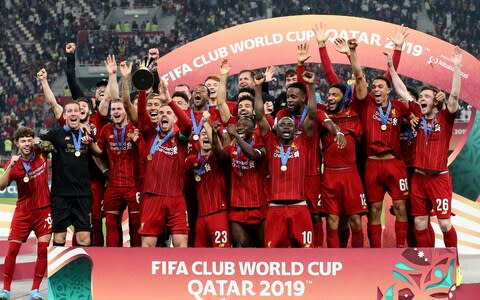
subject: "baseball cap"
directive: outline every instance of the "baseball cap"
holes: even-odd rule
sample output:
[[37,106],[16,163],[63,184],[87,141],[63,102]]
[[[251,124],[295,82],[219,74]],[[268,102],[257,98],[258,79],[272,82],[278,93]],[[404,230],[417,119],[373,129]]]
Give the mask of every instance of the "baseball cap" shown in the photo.
[[109,81],[105,78],[103,78],[99,80],[96,84],[96,86],[97,88],[101,86],[107,86],[108,82]]

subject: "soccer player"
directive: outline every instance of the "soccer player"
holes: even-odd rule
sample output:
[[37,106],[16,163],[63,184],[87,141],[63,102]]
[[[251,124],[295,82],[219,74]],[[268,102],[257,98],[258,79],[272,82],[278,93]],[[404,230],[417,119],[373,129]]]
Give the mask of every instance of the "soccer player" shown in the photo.
[[322,179],[322,207],[324,211],[328,213],[327,224],[327,246],[330,248],[336,248],[340,247],[340,243],[338,231],[339,221],[339,216],[344,215],[349,216],[349,224],[352,231],[352,247],[357,248],[363,247],[363,232],[362,228],[361,215],[368,213],[367,205],[362,183],[357,170],[356,153],[356,148],[362,136],[362,130],[360,120],[357,114],[351,109],[345,105],[349,100],[351,93],[351,87],[347,87],[344,83],[338,83],[330,86],[327,98],[327,114],[340,128],[347,142],[345,148],[338,148],[335,142],[334,136],[328,133],[322,133],[322,142],[324,154],[324,171]]
[[[260,88],[266,77],[259,73],[255,79],[256,88],[255,113],[258,124],[267,152],[267,157],[271,182],[271,190],[265,223],[265,246],[270,248],[275,247],[311,247],[313,243],[313,226],[305,194],[305,175],[307,159],[308,146],[314,134],[316,123],[316,104],[313,100],[314,82],[314,73],[305,72],[303,78],[309,85],[309,93],[308,112],[303,121],[303,129],[305,133],[300,135],[296,138],[297,127],[294,118],[289,115],[280,118],[276,125],[276,136],[270,131],[270,127],[264,116],[264,108]],[[298,99],[304,103],[307,91],[303,84],[291,84],[287,90],[287,101],[292,102]]]
[[71,225],[75,226],[76,236],[76,240],[79,246],[90,246],[91,216],[91,198],[89,164],[90,153],[87,145],[82,143],[82,138],[84,134],[80,128],[80,107],[77,102],[71,101],[65,103],[63,110],[63,117],[67,124],[62,128],[50,130],[47,134],[41,136],[42,140],[51,142],[55,149],[52,156],[52,183],[51,194],[52,214],[54,238],[53,243],[54,246],[64,246],[67,233],[67,227]]
[[107,240],[107,246],[112,247],[121,246],[123,231],[121,227],[121,220],[125,207],[128,207],[129,217],[129,222],[130,246],[141,246],[140,237],[137,233],[140,225],[140,207],[137,201],[139,165],[137,161],[139,153],[136,143],[139,137],[138,131],[127,118],[124,106],[120,99],[111,101],[111,110],[110,114],[113,122],[104,126],[97,139],[97,143],[92,143],[91,146],[94,154],[99,156],[106,152],[108,156],[110,171],[109,178],[104,196],[104,211],[106,216]]
[[228,222],[227,205],[227,190],[225,174],[226,161],[221,159],[223,157],[213,155],[212,150],[212,143],[213,139],[218,139],[217,133],[212,133],[212,128],[208,122],[209,114],[207,111],[203,113],[203,124],[204,128],[202,129],[199,142],[200,146],[200,151],[189,156],[186,160],[186,170],[193,173],[198,204],[198,208],[197,219],[195,229],[195,247],[208,247],[223,248],[231,246],[231,236]]
[[236,247],[263,247],[264,239],[264,223],[266,212],[266,202],[263,187],[266,169],[265,168],[265,148],[259,135],[254,133],[255,127],[255,123],[252,112],[248,113],[250,107],[253,111],[253,100],[249,96],[245,96],[239,100],[239,109],[246,110],[239,117],[236,125],[230,124],[227,128],[228,133],[235,139],[223,149],[218,140],[213,139],[212,149],[217,157],[222,157],[230,162],[230,199],[229,218],[232,230],[233,245]]
[[191,131],[191,123],[186,114],[170,99],[165,82],[161,80],[160,89],[160,94],[149,94],[147,101],[145,92],[139,93],[138,106],[138,126],[147,146],[148,153],[145,160],[145,174],[142,195],[141,224],[139,232],[142,237],[142,247],[155,247],[157,242],[157,236],[163,233],[166,225],[172,234],[172,242],[174,247],[188,247],[188,228],[186,206],[183,192],[184,182],[183,178],[187,144],[179,140],[179,132],[173,131],[173,124],[178,120],[177,124],[181,132],[190,135]]
[[14,180],[18,189],[18,199],[12,221],[9,237],[9,245],[5,263],[3,278],[4,285],[0,295],[0,300],[6,300],[10,299],[11,284],[15,268],[16,259],[22,243],[26,241],[31,231],[34,231],[37,238],[37,259],[34,270],[34,275],[30,299],[38,300],[43,299],[38,291],[47,267],[47,248],[49,244],[52,230],[52,222],[50,206],[50,194],[48,186],[48,175],[47,156],[34,146],[34,132],[31,128],[21,127],[14,132],[15,144],[20,153],[13,156],[4,174],[0,178],[0,191],[5,188]]
[[[451,222],[452,185],[447,166],[449,144],[452,134],[454,122],[459,108],[458,100],[460,95],[462,51],[459,47],[455,47],[453,56],[451,60],[454,68],[451,92],[447,104],[447,108],[443,109],[435,97],[438,90],[432,87],[422,87],[419,97],[419,103],[421,107],[421,118],[416,139],[415,173],[413,174],[411,195],[412,207],[412,214],[415,218],[415,234],[418,247],[429,247],[431,243],[427,226],[430,212],[433,208],[437,216],[440,228],[443,234],[445,247],[457,247],[457,236],[456,231]],[[408,93],[404,93],[401,97],[408,97]],[[389,69],[391,64],[389,60]]]
[[[408,194],[408,183],[406,167],[401,157],[400,148],[400,136],[401,118],[407,118],[410,122],[414,117],[408,106],[397,100],[389,99],[390,87],[390,81],[383,76],[378,76],[373,80],[371,89],[373,93],[363,93],[363,89],[367,86],[364,76],[356,76],[355,81],[355,93],[351,104],[353,109],[359,114],[365,134],[366,151],[367,157],[365,179],[369,209],[368,233],[371,247],[377,248],[381,247],[382,240],[381,214],[383,207],[383,198],[387,191],[392,198],[396,219],[395,223],[396,247],[406,247],[406,238],[408,226],[407,218],[406,201]],[[350,39],[348,43],[352,65],[360,69],[356,51],[357,43],[355,39]]]

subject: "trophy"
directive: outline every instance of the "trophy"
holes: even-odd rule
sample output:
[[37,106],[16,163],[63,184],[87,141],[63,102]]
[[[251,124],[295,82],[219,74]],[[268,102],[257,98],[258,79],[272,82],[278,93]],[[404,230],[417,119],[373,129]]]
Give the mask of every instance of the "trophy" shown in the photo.
[[140,64],[139,69],[134,72],[132,78],[132,82],[134,87],[139,90],[147,90],[153,86],[154,80],[154,76],[151,72],[149,68],[153,61],[153,58],[144,57],[143,61]]

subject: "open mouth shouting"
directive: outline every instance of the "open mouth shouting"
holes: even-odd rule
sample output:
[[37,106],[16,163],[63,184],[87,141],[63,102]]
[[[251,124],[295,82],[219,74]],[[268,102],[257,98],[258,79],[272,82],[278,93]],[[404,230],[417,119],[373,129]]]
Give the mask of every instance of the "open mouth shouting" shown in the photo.
[[159,124],[162,131],[166,131],[170,129],[170,121],[168,117],[169,116],[162,116],[160,120],[160,122]]

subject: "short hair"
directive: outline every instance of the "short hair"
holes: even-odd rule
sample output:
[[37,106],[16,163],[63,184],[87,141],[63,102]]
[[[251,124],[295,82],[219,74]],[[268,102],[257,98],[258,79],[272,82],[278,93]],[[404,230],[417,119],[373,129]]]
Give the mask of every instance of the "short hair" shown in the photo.
[[251,121],[253,125],[253,127],[255,127],[256,121],[255,122],[255,117],[253,116],[247,116],[243,115],[245,116],[239,116],[237,122],[238,124],[238,121],[245,119]]
[[149,93],[147,97],[147,100],[154,99],[152,98],[156,97],[160,96],[160,94],[153,92],[151,93]]
[[215,81],[220,82],[220,77],[216,75],[209,75],[209,77],[208,75],[204,81],[205,82],[209,80],[210,79],[214,80]]
[[63,104],[63,108],[65,109],[67,105],[74,104],[76,104],[78,107],[79,105],[78,101],[72,100],[68,100]]
[[181,92],[177,91],[176,93],[175,91],[171,97],[173,99],[175,97],[180,97],[184,99],[188,104],[189,101],[188,96],[183,92]]
[[373,79],[376,80],[381,80],[385,81],[389,89],[391,88],[391,83],[389,79],[384,76],[380,75],[377,76]]
[[123,101],[119,98],[114,98],[116,99],[112,99],[111,102],[112,103],[122,103],[123,105]]
[[253,70],[248,69],[244,69],[242,70],[237,74],[239,75],[243,73],[249,73],[252,78],[253,78],[254,74]]
[[420,92],[427,90],[431,90],[432,91],[434,95],[439,92],[439,89],[433,86],[429,85],[424,85],[426,86],[422,86],[420,90]]
[[239,96],[237,103],[241,103],[239,102],[246,100],[253,102],[251,103],[254,103],[254,98],[252,96],[248,95],[244,95],[240,97]]
[[34,130],[30,128],[22,126],[21,125],[14,133],[14,141],[18,141],[20,139],[18,138],[27,137],[32,137],[32,139],[35,135]]
[[293,69],[289,69],[287,70],[286,70],[285,74],[285,78],[293,76],[296,76],[297,74],[295,70]]
[[341,91],[344,96],[347,89],[347,85],[346,84],[342,82],[338,82],[338,83],[333,84],[329,87],[332,88],[336,88],[340,90],[341,90]]
[[296,88],[301,90],[305,95],[307,94],[307,90],[304,84],[300,82],[295,82],[291,83],[291,84],[287,86],[287,90],[291,88]]
[[254,97],[255,97],[255,93],[256,94],[254,89],[249,87],[243,87],[238,90],[238,94],[237,95],[244,92],[248,93]]
[[418,100],[419,96],[419,94],[415,88],[410,86],[406,86],[407,90],[410,94],[415,100]]

